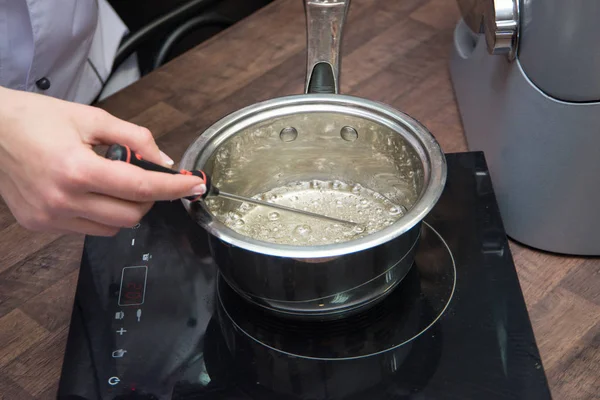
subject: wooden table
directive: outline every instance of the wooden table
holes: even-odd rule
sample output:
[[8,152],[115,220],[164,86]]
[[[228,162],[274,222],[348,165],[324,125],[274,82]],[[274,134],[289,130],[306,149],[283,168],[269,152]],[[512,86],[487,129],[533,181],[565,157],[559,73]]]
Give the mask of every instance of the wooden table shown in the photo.
[[[278,0],[262,10],[107,100],[101,106],[117,116],[148,127],[153,131],[161,148],[178,160],[188,145],[209,125],[228,113],[255,102],[282,95],[302,93],[305,69],[305,22],[301,0]],[[342,92],[385,102],[418,118],[435,134],[446,152],[465,151],[466,145],[449,77],[448,61],[452,45],[452,31],[460,14],[453,0],[353,0],[343,45]],[[29,232],[18,226],[5,205],[0,201],[0,398],[9,400],[54,399],[60,372],[82,249],[82,237]],[[514,243],[511,247],[545,367],[554,397],[558,399],[600,399],[600,260],[559,256],[530,250]]]

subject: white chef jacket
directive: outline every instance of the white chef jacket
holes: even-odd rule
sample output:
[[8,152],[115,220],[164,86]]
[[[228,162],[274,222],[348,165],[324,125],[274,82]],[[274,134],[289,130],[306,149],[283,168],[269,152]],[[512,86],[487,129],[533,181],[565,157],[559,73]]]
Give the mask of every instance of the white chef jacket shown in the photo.
[[129,58],[107,82],[120,41],[128,33],[128,29],[106,0],[0,0],[0,85],[5,87],[39,93],[75,102],[89,104],[101,93],[101,99],[139,79],[139,71],[135,55]]

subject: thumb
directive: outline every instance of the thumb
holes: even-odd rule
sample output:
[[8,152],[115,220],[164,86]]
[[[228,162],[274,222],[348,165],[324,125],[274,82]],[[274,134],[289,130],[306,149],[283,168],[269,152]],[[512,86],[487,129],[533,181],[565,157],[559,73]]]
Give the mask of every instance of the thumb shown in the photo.
[[157,145],[152,134],[147,128],[119,119],[100,109],[93,110],[99,112],[100,116],[91,119],[94,125],[89,127],[89,133],[86,138],[90,144],[103,144],[107,145],[118,144],[126,145],[149,161],[171,168],[174,164],[173,160],[160,150]]

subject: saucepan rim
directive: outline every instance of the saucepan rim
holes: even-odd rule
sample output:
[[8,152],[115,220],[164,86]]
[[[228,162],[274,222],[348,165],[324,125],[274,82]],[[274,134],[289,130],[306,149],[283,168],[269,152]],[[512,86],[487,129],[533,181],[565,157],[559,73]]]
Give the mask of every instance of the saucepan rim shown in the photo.
[[445,186],[447,171],[445,155],[436,139],[420,122],[408,115],[382,103],[353,96],[338,94],[302,94],[275,98],[248,106],[230,114],[216,122],[202,133],[187,149],[180,163],[181,169],[202,169],[211,156],[227,140],[248,127],[275,117],[300,113],[329,112],[338,112],[364,118],[388,127],[398,134],[402,135],[413,148],[422,162],[424,175],[424,188],[417,200],[407,213],[393,224],[367,236],[339,243],[305,246],[284,245],[260,241],[241,234],[226,226],[210,213],[203,202],[192,204],[189,200],[182,199],[185,208],[192,217],[212,235],[233,246],[265,255],[302,259],[309,259],[341,256],[372,248],[390,241],[408,231],[423,219],[436,204]]

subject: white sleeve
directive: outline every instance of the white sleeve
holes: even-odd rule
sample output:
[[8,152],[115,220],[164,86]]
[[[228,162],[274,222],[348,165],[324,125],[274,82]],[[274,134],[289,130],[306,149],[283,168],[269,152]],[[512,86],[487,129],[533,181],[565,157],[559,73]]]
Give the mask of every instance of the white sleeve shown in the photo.
[[70,101],[88,104],[105,88],[104,97],[139,79],[139,69],[134,55],[107,84],[107,82],[119,44],[128,31],[126,26],[106,0],[0,0],[0,86],[39,93]]
[[0,0],[0,86],[21,90],[25,90],[27,86],[28,76],[32,63],[34,51],[34,45],[32,28],[29,14],[28,5],[26,0]]

